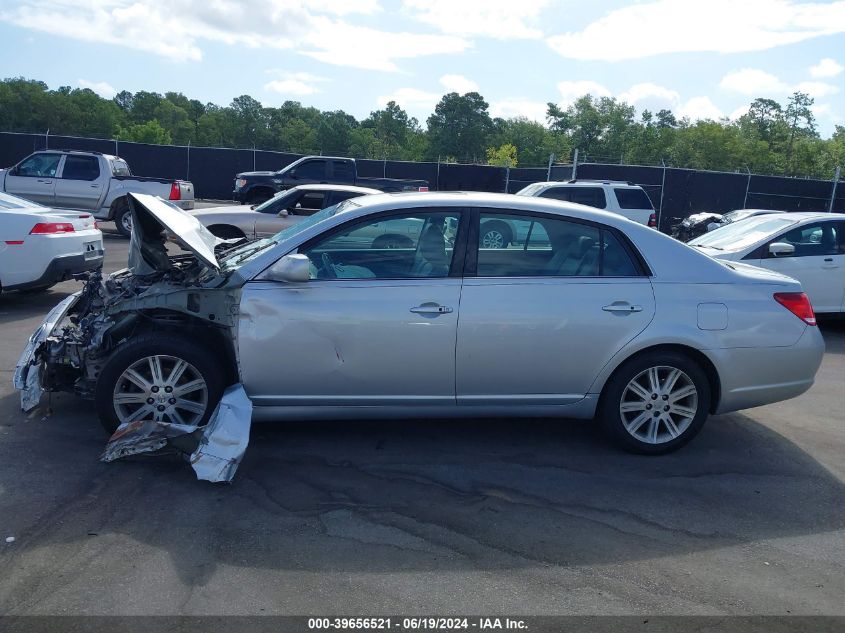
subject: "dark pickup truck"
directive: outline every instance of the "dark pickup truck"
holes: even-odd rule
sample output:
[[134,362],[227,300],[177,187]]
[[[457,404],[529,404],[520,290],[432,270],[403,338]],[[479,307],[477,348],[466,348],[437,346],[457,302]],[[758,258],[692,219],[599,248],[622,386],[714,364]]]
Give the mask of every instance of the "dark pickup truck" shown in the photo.
[[372,188],[387,192],[412,191],[428,191],[428,182],[423,180],[376,178],[358,177],[355,159],[338,157],[306,156],[276,172],[266,171],[244,172],[236,175],[233,196],[235,200],[243,203],[258,204],[272,197],[278,192],[303,184],[336,184],[353,185]]

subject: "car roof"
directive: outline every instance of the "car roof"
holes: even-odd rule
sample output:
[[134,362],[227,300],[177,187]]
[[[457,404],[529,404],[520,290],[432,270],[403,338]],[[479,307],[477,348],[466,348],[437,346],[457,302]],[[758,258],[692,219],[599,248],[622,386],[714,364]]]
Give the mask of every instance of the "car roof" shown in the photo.
[[382,193],[380,190],[352,185],[332,184],[306,184],[304,185],[299,185],[288,190],[281,192],[283,194],[294,189],[300,191],[333,191],[352,192],[366,194],[378,194]]
[[540,185],[547,187],[576,187],[584,185],[594,186],[599,185],[605,185],[623,188],[634,188],[641,189],[640,185],[624,181],[585,179],[578,179],[567,181],[546,181],[533,183],[527,186]]

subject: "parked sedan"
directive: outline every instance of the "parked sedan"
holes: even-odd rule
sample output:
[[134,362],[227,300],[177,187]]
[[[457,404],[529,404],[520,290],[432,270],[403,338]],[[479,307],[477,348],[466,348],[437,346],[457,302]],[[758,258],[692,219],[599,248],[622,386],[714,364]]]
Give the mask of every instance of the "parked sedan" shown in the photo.
[[278,193],[273,197],[260,204],[249,207],[235,206],[225,206],[199,209],[191,213],[214,235],[223,238],[252,238],[272,235],[323,209],[348,199],[363,195],[382,193],[375,189],[346,185],[332,185],[315,184],[298,186]]
[[720,228],[693,240],[689,244],[720,260],[741,261],[792,277],[800,281],[817,313],[845,313],[845,214],[803,212],[758,215]]
[[0,277],[0,290],[44,290],[76,273],[93,270],[101,267],[104,255],[102,235],[90,213],[54,210],[16,196],[0,193]]
[[[17,366],[14,380],[29,408],[41,389],[71,391],[94,400],[105,428],[140,420],[205,424],[227,384],[241,382],[252,402],[254,419],[383,418],[526,416],[598,419],[612,439],[631,451],[659,454],[679,448],[699,432],[707,416],[797,397],[811,386],[825,350],[810,304],[797,280],[753,266],[723,264],[656,231],[613,214],[540,198],[475,193],[366,195],[323,210],[270,237],[221,252],[219,241],[193,217],[151,196],[134,196],[131,266],[104,281],[93,275],[81,293],[55,309],[30,341]],[[481,246],[480,227],[492,220],[512,221],[528,234],[540,226],[548,239],[504,249]],[[386,222],[416,223],[421,227],[407,247],[379,248],[374,243]],[[176,234],[192,256],[167,257],[163,244],[165,230]]]

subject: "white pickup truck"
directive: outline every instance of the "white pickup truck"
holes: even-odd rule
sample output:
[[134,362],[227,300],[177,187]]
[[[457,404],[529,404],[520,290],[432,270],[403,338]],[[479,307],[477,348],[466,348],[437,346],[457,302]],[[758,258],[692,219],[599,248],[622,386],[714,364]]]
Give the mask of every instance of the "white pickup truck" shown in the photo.
[[57,150],[44,150],[33,153],[9,169],[0,170],[0,191],[19,196],[52,208],[85,211],[102,220],[113,220],[119,232],[128,237],[131,232],[131,219],[127,199],[129,193],[145,193],[168,200],[186,210],[194,209],[194,191],[192,183],[187,181],[133,176],[127,163],[119,157],[93,152]]

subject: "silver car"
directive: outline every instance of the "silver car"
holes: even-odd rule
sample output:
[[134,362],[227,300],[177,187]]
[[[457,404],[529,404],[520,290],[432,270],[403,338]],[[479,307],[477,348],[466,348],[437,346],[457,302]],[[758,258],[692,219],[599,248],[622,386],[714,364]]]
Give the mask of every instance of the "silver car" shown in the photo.
[[[269,238],[229,250],[189,215],[147,195],[134,197],[135,224],[129,268],[103,280],[93,275],[81,293],[55,309],[27,345],[14,377],[30,408],[43,390],[68,390],[93,399],[105,428],[143,419],[203,424],[226,386],[241,381],[253,404],[254,420],[511,416],[596,418],[612,439],[630,451],[661,454],[681,447],[699,432],[707,416],[797,397],[812,385],[825,348],[810,305],[798,282],[780,274],[737,263],[721,263],[654,230],[614,214],[545,199],[481,193],[412,193],[363,196],[321,211]],[[513,223],[521,236],[504,248],[482,248],[479,227],[494,219]],[[418,227],[403,246],[375,242],[387,223]],[[166,257],[163,233],[175,233],[191,256]]]

